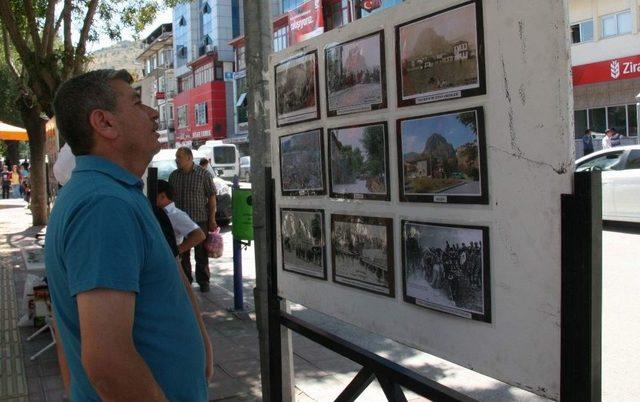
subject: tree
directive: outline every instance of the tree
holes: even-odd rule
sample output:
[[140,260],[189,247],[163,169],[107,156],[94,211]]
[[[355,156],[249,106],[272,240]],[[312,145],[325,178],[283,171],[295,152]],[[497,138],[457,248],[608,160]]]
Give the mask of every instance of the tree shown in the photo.
[[[11,76],[11,73],[3,58],[0,58],[0,121],[17,126],[23,125],[16,103],[19,97],[19,91],[14,81]],[[22,145],[19,141],[0,141],[0,154],[6,157],[10,164],[17,164],[20,157]]]
[[[5,62],[19,91],[18,110],[28,134],[31,159],[32,213],[34,225],[46,225],[48,216],[44,159],[45,149],[45,123],[53,114],[52,104],[55,93],[62,82],[83,72],[87,60],[86,51],[88,42],[97,40],[102,33],[113,39],[120,39],[120,33],[123,27],[132,27],[138,31],[153,21],[162,6],[173,6],[181,0],[129,0],[125,1],[111,0],[0,0],[0,25]],[[71,33],[79,27],[79,33],[76,39]]]

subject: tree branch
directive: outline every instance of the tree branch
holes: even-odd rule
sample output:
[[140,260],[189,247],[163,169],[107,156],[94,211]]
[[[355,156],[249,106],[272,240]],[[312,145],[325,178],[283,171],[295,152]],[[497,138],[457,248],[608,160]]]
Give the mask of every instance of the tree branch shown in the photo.
[[31,35],[34,47],[34,54],[37,60],[41,57],[44,49],[41,48],[41,42],[38,30],[36,17],[34,12],[32,0],[23,0],[25,9],[26,19],[29,31]]
[[5,61],[15,81],[18,83],[21,81],[20,76],[16,68],[11,59],[11,54],[10,45],[7,32],[6,33],[6,28],[3,24],[2,29],[2,36],[3,46]]
[[63,59],[62,80],[67,80],[70,76],[73,69],[73,55],[72,32],[72,0],[64,0],[64,7],[61,16],[64,22],[64,54]]
[[90,0],[88,5],[86,14],[83,22],[83,26],[80,33],[80,37],[76,46],[76,50],[75,54],[73,74],[76,75],[80,73],[82,69],[84,61],[84,57],[86,52],[86,43],[88,39],[90,31],[91,26],[97,9],[98,4],[98,0]]
[[0,1],[0,18],[9,35],[10,39],[20,58],[24,61],[29,60],[32,52],[19,30],[11,9],[9,1]]
[[[55,7],[60,0],[49,0],[47,8],[46,13],[45,21],[43,29],[43,41],[42,46],[45,56],[51,54],[53,49],[54,37],[56,30],[54,24],[56,24],[55,17]],[[58,21],[62,21],[59,18]]]

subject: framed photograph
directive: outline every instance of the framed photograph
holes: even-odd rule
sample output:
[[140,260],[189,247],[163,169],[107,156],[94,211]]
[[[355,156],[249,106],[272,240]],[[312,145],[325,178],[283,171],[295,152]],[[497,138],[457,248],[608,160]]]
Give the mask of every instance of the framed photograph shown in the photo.
[[344,215],[331,215],[333,282],[391,297],[395,297],[393,246],[393,220],[389,218],[352,216]]
[[279,137],[280,145],[280,158],[281,188],[283,196],[302,195],[321,195],[326,194],[324,174],[324,153],[322,129],[317,129],[309,131]]
[[329,117],[346,114],[370,111],[387,107],[384,43],[384,35],[383,30],[375,33],[327,48],[325,52],[326,95],[327,113]]
[[322,279],[327,279],[326,262],[326,247],[324,229],[324,211],[317,209],[280,209],[281,225],[281,245],[283,270]]
[[416,222],[403,220],[401,224],[402,238],[402,259],[404,300],[408,303],[479,321],[491,322],[489,246],[489,228],[480,226],[466,226]]
[[487,170],[483,107],[476,108],[398,120],[397,124],[400,200],[406,202],[463,203],[488,204],[487,183]]
[[329,129],[330,169],[330,196],[336,198],[390,200],[388,154],[387,126],[386,122],[371,124]]
[[318,72],[317,51],[314,50],[301,56],[290,59],[275,66],[276,123],[280,127],[305,121],[320,119],[320,111],[318,87]]
[[482,16],[482,3],[478,0],[473,0],[421,18],[396,26],[396,56],[398,99],[399,106],[407,106],[456,98],[486,94]]

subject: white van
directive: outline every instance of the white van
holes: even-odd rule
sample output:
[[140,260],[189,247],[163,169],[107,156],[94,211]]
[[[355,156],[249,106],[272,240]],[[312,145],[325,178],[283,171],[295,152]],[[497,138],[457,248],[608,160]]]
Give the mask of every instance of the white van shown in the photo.
[[227,179],[231,179],[235,176],[239,176],[240,172],[239,163],[239,152],[236,145],[223,143],[222,141],[216,140],[211,141],[206,141],[206,143],[198,148],[198,151],[206,155],[206,156],[210,161],[212,167],[220,177]]

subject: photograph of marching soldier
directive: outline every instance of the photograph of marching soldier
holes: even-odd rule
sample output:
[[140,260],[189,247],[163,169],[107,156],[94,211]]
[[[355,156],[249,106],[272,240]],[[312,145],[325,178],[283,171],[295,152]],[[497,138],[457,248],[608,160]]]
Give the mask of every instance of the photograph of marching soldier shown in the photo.
[[414,304],[463,317],[481,321],[490,322],[489,247],[488,227],[452,225],[406,221],[402,221],[403,283],[405,301]]
[[309,131],[279,137],[280,151],[281,189],[283,196],[292,195],[322,195],[326,193],[324,174],[324,151],[322,129],[317,129]]
[[327,113],[329,117],[339,115],[369,111],[386,107],[386,88],[384,48],[384,35],[381,31],[373,34],[331,47],[325,50],[326,70],[326,85]]
[[329,129],[330,169],[330,191],[331,197],[342,198],[390,200],[390,193],[388,183],[388,147],[386,123],[376,123],[365,125]]
[[469,96],[474,96],[486,93],[484,73],[482,16],[482,8],[478,0],[474,0],[403,24],[396,27],[396,55],[398,94],[399,106],[407,106]]
[[315,50],[304,55],[296,57],[275,66],[276,119],[278,127],[320,118],[318,86],[318,73],[317,52]]
[[400,201],[411,202],[469,203],[480,204],[488,204],[484,127],[482,107],[476,108],[397,120],[398,156],[400,183]]
[[281,209],[281,238],[283,270],[298,273],[318,278],[327,279],[325,252],[324,219],[324,211],[315,209]]
[[347,215],[332,215],[331,219],[333,282],[385,295],[391,297],[395,296],[394,275],[393,242],[393,220],[389,218],[353,216]]

